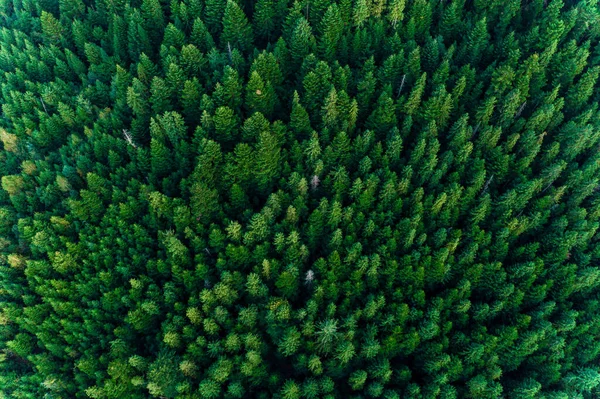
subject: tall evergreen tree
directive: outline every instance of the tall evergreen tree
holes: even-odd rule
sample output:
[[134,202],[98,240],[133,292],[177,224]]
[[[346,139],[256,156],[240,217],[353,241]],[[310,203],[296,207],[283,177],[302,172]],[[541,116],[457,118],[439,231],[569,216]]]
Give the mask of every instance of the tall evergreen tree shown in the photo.
[[297,21],[290,40],[290,51],[292,58],[296,64],[300,64],[306,56],[314,51],[316,45],[316,41],[311,27],[306,19],[301,16]]
[[230,47],[237,48],[242,51],[249,49],[253,40],[253,36],[252,27],[249,23],[244,13],[237,3],[232,0],[228,0],[225,9],[223,19],[223,30],[221,36],[221,43],[223,47]]

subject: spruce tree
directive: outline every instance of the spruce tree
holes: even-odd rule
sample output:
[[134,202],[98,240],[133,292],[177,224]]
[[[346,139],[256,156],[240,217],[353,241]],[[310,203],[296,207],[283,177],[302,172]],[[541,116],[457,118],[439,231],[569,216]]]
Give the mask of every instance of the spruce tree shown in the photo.
[[297,21],[290,39],[290,51],[292,58],[296,64],[300,64],[308,54],[314,51],[316,45],[316,41],[313,35],[311,27],[306,19],[301,16]]
[[236,2],[232,0],[228,0],[225,9],[222,22],[223,28],[221,36],[221,43],[222,47],[230,49],[232,47],[243,51],[249,49],[253,40],[252,26],[249,24],[245,14]]

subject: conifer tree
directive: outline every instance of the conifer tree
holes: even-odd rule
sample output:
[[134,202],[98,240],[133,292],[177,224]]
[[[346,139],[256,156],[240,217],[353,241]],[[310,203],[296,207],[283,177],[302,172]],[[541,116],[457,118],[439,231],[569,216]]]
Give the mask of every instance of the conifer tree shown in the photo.
[[215,47],[214,39],[209,32],[204,21],[200,18],[198,18],[194,21],[190,39],[191,43],[195,45],[202,53],[207,53]]
[[252,27],[249,23],[244,13],[237,3],[232,0],[228,0],[225,9],[223,17],[223,30],[221,36],[221,44],[223,48],[231,46],[242,51],[247,49],[251,46],[253,39]]
[[363,26],[366,21],[369,17],[370,13],[369,12],[367,0],[357,0],[355,7],[354,6],[353,19],[354,25],[359,28]]
[[272,115],[276,101],[275,92],[270,82],[265,83],[259,74],[255,70],[251,75],[246,87],[246,100],[245,98],[246,106],[250,112],[257,111],[255,112],[260,112],[268,118]]
[[290,52],[293,60],[298,64],[309,54],[314,51],[316,45],[316,41],[311,28],[306,18],[300,17],[296,24],[290,39]]
[[43,33],[49,42],[53,44],[57,44],[64,39],[65,30],[60,21],[55,18],[50,12],[43,11],[40,17],[40,21]]
[[207,0],[204,5],[203,13],[205,17],[201,20],[205,23],[211,34],[217,34],[221,32],[223,16],[227,5],[227,0]]
[[387,17],[391,23],[392,27],[396,28],[401,21],[403,20],[404,16],[404,10],[406,6],[406,0],[392,0],[388,5]]
[[165,28],[165,19],[162,6],[158,0],[143,0],[140,8],[145,27],[149,34],[150,39],[154,44],[162,39],[161,34]]
[[321,39],[320,46],[324,59],[333,60],[340,39],[343,32],[343,26],[341,23],[341,17],[339,9],[334,3],[327,10],[321,21],[321,29],[322,34]]
[[252,26],[256,27],[256,35],[264,40],[270,41],[276,28],[275,1],[271,0],[258,0],[256,3],[253,15],[253,19]]
[[308,114],[300,102],[300,98],[297,91],[294,93],[290,118],[290,126],[300,138],[301,136],[309,134],[312,130],[310,124],[310,120]]
[[152,172],[154,176],[159,177],[163,177],[170,171],[171,167],[170,157],[168,148],[158,139],[153,138],[151,141],[151,150]]
[[151,46],[151,41],[146,30],[143,25],[143,20],[140,12],[137,8],[131,11],[128,20],[127,34],[128,42],[128,53],[132,60],[135,61],[139,60],[141,54],[144,54],[148,55],[154,52]]
[[256,176],[258,188],[263,193],[268,192],[278,173],[280,158],[280,149],[274,136],[268,132],[261,132],[259,135],[256,150]]

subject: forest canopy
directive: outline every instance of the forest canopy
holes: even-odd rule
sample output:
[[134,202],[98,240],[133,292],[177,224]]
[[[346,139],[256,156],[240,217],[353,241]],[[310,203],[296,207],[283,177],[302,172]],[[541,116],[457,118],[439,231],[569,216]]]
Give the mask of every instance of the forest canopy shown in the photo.
[[455,399],[591,399],[600,397],[600,107],[600,4],[593,0],[0,0],[0,399],[218,399],[254,398],[261,399]]

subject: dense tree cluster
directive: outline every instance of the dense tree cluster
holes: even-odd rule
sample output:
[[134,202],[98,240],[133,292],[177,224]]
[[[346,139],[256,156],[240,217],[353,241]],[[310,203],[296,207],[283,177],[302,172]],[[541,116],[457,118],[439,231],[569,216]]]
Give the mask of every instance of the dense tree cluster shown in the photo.
[[0,179],[0,398],[186,399],[247,398],[309,399],[596,398],[600,396],[600,240],[597,234],[600,220],[600,9],[597,0],[0,0]]

